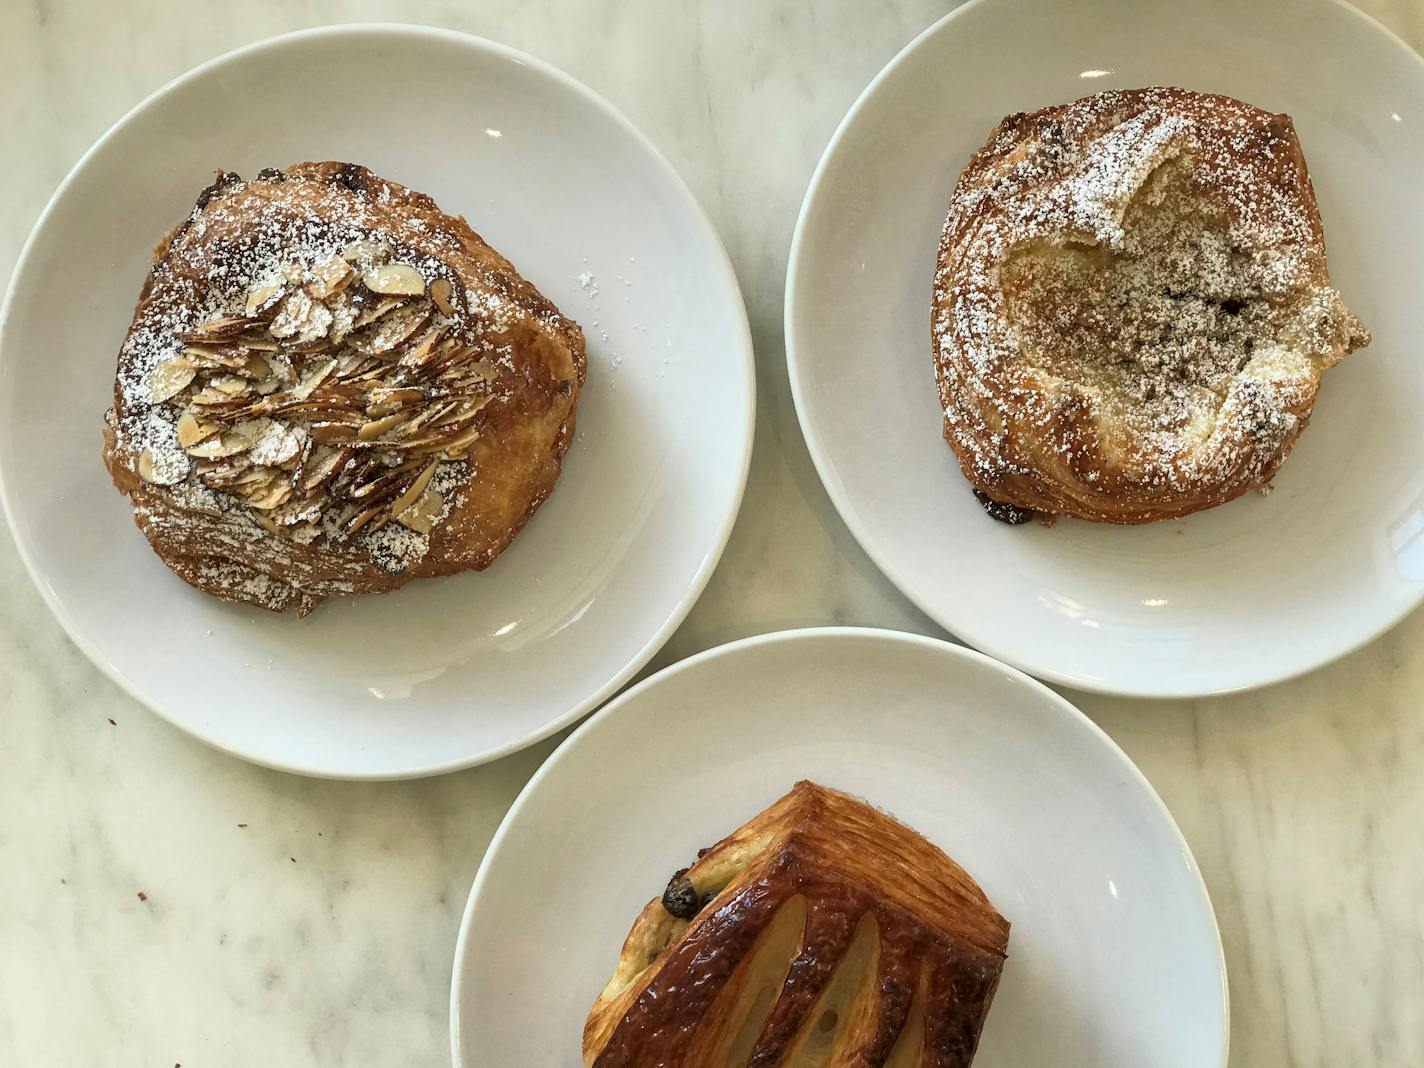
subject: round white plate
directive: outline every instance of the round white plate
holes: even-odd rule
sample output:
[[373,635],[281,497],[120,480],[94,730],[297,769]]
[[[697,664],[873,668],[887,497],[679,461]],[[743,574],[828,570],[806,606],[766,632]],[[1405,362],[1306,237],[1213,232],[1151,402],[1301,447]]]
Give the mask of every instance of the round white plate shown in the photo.
[[[1176,0],[976,0],[922,34],[878,75],[842,122],[811,181],[793,241],[786,302],[787,351],[796,406],[814,461],[838,510],[868,553],[911,600],[955,635],[1040,677],[1083,689],[1153,697],[1199,695],[1258,686],[1309,670],[1369,641],[1424,598],[1424,381],[1417,281],[1424,276],[1424,205],[1417,188],[1424,166],[1424,62],[1379,26],[1336,0],[1180,3]],[[1265,497],[1257,494],[1183,520],[1133,528],[1068,521],[1011,528],[993,521],[977,505],[944,440],[930,354],[930,285],[943,219],[960,170],[1000,118],[1110,88],[1155,84],[1224,93],[1294,117],[1323,214],[1334,283],[1373,331],[1375,341],[1326,376],[1312,423]]]
[[[236,755],[292,771],[345,778],[404,777],[442,772],[492,759],[546,736],[594,707],[640,669],[687,613],[720,557],[743,492],[752,435],[754,384],[749,330],[735,277],[718,238],[686,187],[647,140],[589,89],[533,58],[470,36],[420,27],[352,26],[289,34],[201,65],[137,106],[82,159],[48,205],[20,259],[0,321],[0,480],[16,542],[42,593],[77,644],[129,692],[184,729]],[[328,602],[305,621],[225,604],[185,586],[151,552],[100,462],[102,414],[110,403],[115,362],[155,242],[186,213],[218,167],[250,176],[262,167],[325,159],[352,160],[428,194],[470,223],[586,331],[590,364],[574,441],[555,493],[509,550],[487,572],[414,583],[397,594]]]
[[1190,852],[1159,798],[1115,743],[1065,700],[1020,673],[979,654],[932,639],[872,629],[786,631],[724,646],[674,665],[617,698],[574,733],[530,781],[499,828],[474,882],[455,954],[451,1011],[455,1068],[513,1065],[577,1068],[584,1016],[609,976],[633,918],[678,869],[804,778],[851,792],[894,814],[959,860],[1013,925],[1007,962],[974,1068],[1092,1065],[1096,1068],[1220,1068],[1226,1060],[1227,1006],[1223,958],[1211,906]]

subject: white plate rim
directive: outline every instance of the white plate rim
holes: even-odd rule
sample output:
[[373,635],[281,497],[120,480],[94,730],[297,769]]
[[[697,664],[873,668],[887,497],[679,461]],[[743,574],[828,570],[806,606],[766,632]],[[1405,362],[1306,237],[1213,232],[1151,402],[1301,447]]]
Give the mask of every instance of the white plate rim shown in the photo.
[[[819,159],[802,200],[791,240],[784,291],[783,333],[790,388],[798,422],[818,476],[842,521],[875,565],[910,602],[946,631],[1006,664],[1031,672],[1037,678],[1078,691],[1157,702],[1243,693],[1299,678],[1341,660],[1389,632],[1424,603],[1424,586],[1372,631],[1367,631],[1324,658],[1233,685],[1213,687],[1167,687],[1155,689],[1116,685],[1107,680],[1086,680],[1051,668],[1032,664],[997,643],[984,640],[970,621],[952,620],[909,582],[870,534],[841,483],[809,417],[810,405],[802,382],[807,362],[799,356],[792,323],[801,270],[801,247],[810,216],[830,161],[853,121],[882,83],[888,80],[907,57],[959,15],[994,0],[968,0],[921,30],[876,73],[840,120]],[[1424,57],[1392,30],[1346,0],[1323,1],[1362,21],[1409,54],[1424,69]]]
[[620,694],[579,725],[535,771],[504,815],[480,861],[463,912],[454,952],[449,1006],[452,1066],[460,1068],[460,1005],[462,989],[463,963],[470,951],[470,932],[478,901],[499,850],[528,801],[585,735],[595,732],[623,707],[664,681],[710,661],[737,654],[749,648],[832,637],[898,642],[1001,671],[1048,702],[1065,718],[1083,728],[1104,745],[1143,790],[1185,858],[1188,871],[1206,907],[1214,935],[1222,997],[1222,1028],[1219,1067],[1227,1067],[1231,1028],[1229,981],[1220,928],[1208,889],[1193,852],[1167,806],[1145,775],[1106,731],[1062,695],[1021,670],[977,650],[921,634],[878,627],[826,626],[781,630],[755,635],[706,649],[656,672]]
[[393,34],[451,41],[528,67],[568,89],[602,112],[634,140],[682,197],[696,226],[702,230],[715,264],[733,297],[741,343],[737,355],[745,386],[739,415],[744,425],[740,471],[728,509],[711,547],[670,615],[639,650],[607,683],[553,720],[519,738],[474,755],[409,769],[342,773],[256,756],[221,742],[197,726],[177,720],[128,679],[119,667],[98,649],[52,591],[19,534],[3,457],[0,461],[0,508],[27,574],[70,640],[117,686],[164,721],[217,750],[259,766],[314,778],[347,781],[391,781],[433,777],[485,764],[534,745],[588,714],[624,686],[662,647],[698,601],[725,550],[746,492],[755,430],[756,382],[754,348],[741,287],[718,230],[685,181],[652,141],[603,96],[554,65],[515,48],[470,33],[417,23],[356,22],[321,26],[270,36],[212,57],[163,84],[132,107],[84,152],[55,190],[34,223],[15,262],[0,309],[0,389],[4,389],[7,363],[4,336],[17,286],[55,207],[92,157],[136,117],[174,91],[214,69],[244,59],[248,54],[307,38]]

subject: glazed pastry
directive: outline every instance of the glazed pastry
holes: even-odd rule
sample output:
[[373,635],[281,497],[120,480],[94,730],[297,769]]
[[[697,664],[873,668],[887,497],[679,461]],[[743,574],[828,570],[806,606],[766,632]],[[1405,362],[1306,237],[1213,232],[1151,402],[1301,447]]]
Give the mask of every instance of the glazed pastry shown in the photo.
[[1034,512],[1118,523],[1146,523],[1219,505],[1269,481],[1309,421],[1322,373],[1370,337],[1330,284],[1322,228],[1306,165],[1290,119],[1225,97],[1156,88],[1109,92],[1003,120],[967,165],[955,188],[941,243],[933,289],[933,350],[946,437],[972,487],[997,518],[1020,522]]
[[1009,927],[965,870],[920,835],[849,795],[802,781],[792,791],[674,875],[661,898],[651,901],[634,922],[612,977],[589,1013],[583,1037],[584,1061],[592,1068],[799,1068],[832,1064],[873,1068],[953,1068],[970,1064],[1004,963]]
[[585,363],[583,334],[460,218],[443,214],[431,199],[348,163],[326,162],[265,171],[249,182],[227,172],[203,193],[188,219],[161,242],[119,356],[113,408],[106,417],[104,460],[156,554],[186,582],[220,598],[306,614],[325,597],[389,591],[417,578],[485,568],[506,548],[553,488],[572,434]]

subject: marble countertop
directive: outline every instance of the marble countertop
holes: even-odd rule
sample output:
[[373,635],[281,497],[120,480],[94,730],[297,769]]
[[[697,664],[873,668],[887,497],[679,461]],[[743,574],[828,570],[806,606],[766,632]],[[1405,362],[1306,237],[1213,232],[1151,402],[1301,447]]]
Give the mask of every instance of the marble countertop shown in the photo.
[[[200,745],[136,705],[89,664],[43,607],[6,534],[0,542],[0,957],[0,1065],[368,1066],[448,1062],[447,982],[460,915],[479,859],[506,808],[554,742],[482,768],[429,781],[365,785],[306,780],[249,766]],[[0,8],[0,149],[7,171],[0,217],[0,277],[7,274],[46,198],[86,147],[142,96],[201,60],[274,33],[337,21],[408,20],[473,32],[537,54],[602,92],[668,154],[719,226],[742,282],[757,347],[760,400],[757,443],[747,500],[726,556],[700,603],[651,667],[747,634],[831,621],[940,633],[876,572],[837,517],[819,484],[798,431],[783,365],[782,295],[788,243],[805,184],[838,119],[881,65],[950,5],[940,0],[808,3],[515,0],[249,0],[236,4],[149,0],[92,6],[73,0],[15,0]],[[1242,697],[1152,704],[1068,694],[1125,748],[1165,798],[1200,862],[1220,919],[1233,995],[1232,1064],[1249,1068],[1424,1064],[1424,613],[1417,613],[1381,640],[1316,674]],[[1424,5],[1415,0],[1369,0],[1361,5],[1417,48],[1424,47]]]

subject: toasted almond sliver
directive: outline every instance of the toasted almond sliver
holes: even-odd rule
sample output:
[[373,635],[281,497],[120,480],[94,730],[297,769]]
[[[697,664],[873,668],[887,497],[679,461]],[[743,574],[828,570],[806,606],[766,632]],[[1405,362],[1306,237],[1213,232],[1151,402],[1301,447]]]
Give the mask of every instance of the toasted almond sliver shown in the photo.
[[351,449],[324,449],[320,455],[311,459],[301,477],[301,488],[305,491],[309,491],[329,477],[344,463],[351,458]]
[[459,407],[459,401],[450,401],[438,402],[426,408],[426,410],[413,417],[392,435],[398,441],[413,437],[416,433]]
[[391,252],[390,247],[384,242],[373,240],[360,240],[350,244],[341,252],[341,257],[349,262],[381,260],[389,256]]
[[217,318],[200,325],[192,334],[207,340],[227,338],[235,336],[255,327],[263,326],[262,321],[246,315]]
[[444,329],[438,327],[426,332],[418,342],[400,358],[400,362],[403,367],[419,367],[429,360],[433,352],[444,335]]
[[150,399],[154,404],[166,402],[186,388],[192,381],[197,371],[190,362],[180,358],[173,358],[160,363],[149,373],[148,380]]
[[388,430],[400,424],[407,417],[402,413],[398,413],[369,421],[360,427],[357,436],[360,441],[370,441],[378,438]]
[[392,514],[397,516],[416,502],[421,496],[429,485],[437,465],[437,461],[432,460],[417,477],[408,489],[392,504],[391,509]]
[[235,397],[246,392],[249,387],[249,383],[241,377],[230,375],[219,375],[208,380],[207,386],[229,397]]
[[306,400],[324,381],[336,364],[335,359],[327,359],[321,361],[312,368],[291,391],[296,400]]
[[356,533],[377,517],[384,509],[384,505],[378,504],[355,514],[345,524],[344,531],[349,536]]
[[187,465],[174,462],[160,463],[152,449],[146,447],[138,454],[137,469],[142,480],[155,485],[172,485],[182,481],[187,477]]
[[298,344],[304,348],[309,348],[315,343],[325,339],[333,322],[333,312],[322,303],[313,303],[296,337]]
[[281,466],[289,463],[299,455],[305,442],[305,431],[299,427],[289,427],[281,423],[268,420],[260,432],[253,436],[252,461],[270,466]]
[[395,515],[395,519],[403,525],[419,533],[428,534],[444,510],[444,499],[438,489],[430,487],[424,495],[412,505]]
[[177,421],[176,430],[179,443],[185,448],[192,446],[215,433],[220,429],[217,425],[202,423],[196,419],[191,412],[184,412]]
[[432,306],[425,302],[415,305],[389,315],[375,329],[368,339],[371,352],[378,355],[391,352],[404,344],[427,324],[431,316]]
[[451,459],[461,458],[465,449],[480,437],[479,428],[470,427],[453,435],[446,431],[435,432],[418,439],[403,443],[402,447],[413,455],[441,452]]
[[190,456],[202,458],[221,458],[245,451],[251,447],[252,441],[244,435],[233,432],[229,432],[198,443],[186,449]]
[[245,304],[245,311],[247,318],[256,317],[276,306],[285,291],[285,285],[281,282],[274,283],[254,288],[248,293]]
[[297,335],[306,328],[308,320],[316,306],[309,295],[303,289],[294,289],[287,295],[269,328],[272,335],[277,338],[289,338]]
[[429,290],[431,298],[439,310],[443,315],[450,316],[454,314],[454,307],[451,300],[452,288],[450,280],[442,276],[435,279],[430,285]]
[[359,329],[375,322],[405,303],[405,297],[384,297],[375,304],[363,310],[356,317],[352,325],[352,329]]
[[425,395],[424,391],[418,388],[387,389],[380,386],[372,390],[371,397],[367,407],[367,414],[373,417],[385,416],[397,411],[401,411],[421,401]]
[[279,481],[260,494],[249,498],[248,502],[251,507],[264,511],[273,509],[285,503],[291,497],[291,486],[284,481]]
[[260,354],[254,353],[249,353],[245,361],[241,367],[236,369],[238,373],[254,380],[262,380],[272,375],[272,364]]
[[310,430],[311,439],[318,444],[331,444],[349,442],[354,439],[353,428],[345,424],[332,422],[316,422],[311,425]]
[[312,281],[307,284],[308,293],[317,300],[326,300],[336,295],[354,278],[355,272],[349,263],[341,257],[333,255],[326,263],[312,269]]
[[425,279],[415,267],[402,263],[394,263],[375,267],[362,273],[362,283],[372,292],[387,295],[414,296],[423,294],[426,289]]

